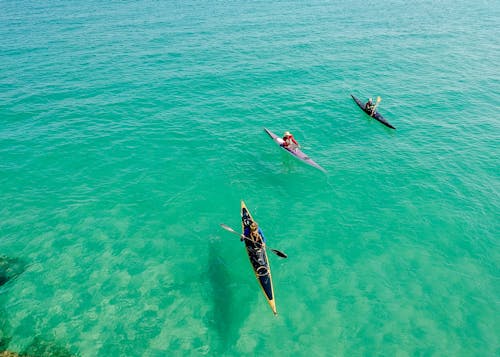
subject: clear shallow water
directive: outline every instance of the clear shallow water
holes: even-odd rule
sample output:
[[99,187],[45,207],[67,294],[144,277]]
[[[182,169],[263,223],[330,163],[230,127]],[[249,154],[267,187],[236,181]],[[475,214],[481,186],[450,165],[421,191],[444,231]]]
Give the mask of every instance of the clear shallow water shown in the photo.
[[[28,270],[0,290],[1,318],[14,350],[22,350],[36,334],[56,340],[82,356],[189,354],[232,355],[263,353],[274,355],[496,355],[499,349],[498,323],[499,137],[498,105],[500,89],[498,32],[500,8],[496,2],[423,2],[408,9],[403,2],[381,1],[368,9],[364,3],[296,2],[110,2],[58,2],[50,3],[0,1],[0,253],[29,261]],[[222,222],[239,229],[239,200],[243,198],[266,234],[269,246],[287,252],[287,261],[270,255],[279,317],[274,318],[255,281],[242,245],[218,225]],[[310,156],[329,171],[326,175],[285,155],[263,132],[264,126],[278,133],[290,129]],[[398,130],[393,132],[365,116],[350,98],[350,92],[362,98],[381,95],[380,111]]]

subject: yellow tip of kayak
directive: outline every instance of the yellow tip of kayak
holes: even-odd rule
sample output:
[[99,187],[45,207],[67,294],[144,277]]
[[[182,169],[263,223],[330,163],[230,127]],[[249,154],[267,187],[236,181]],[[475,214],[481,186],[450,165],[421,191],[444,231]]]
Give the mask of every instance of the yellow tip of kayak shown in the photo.
[[276,306],[274,300],[268,300],[270,306],[275,316],[277,315],[277,311]]

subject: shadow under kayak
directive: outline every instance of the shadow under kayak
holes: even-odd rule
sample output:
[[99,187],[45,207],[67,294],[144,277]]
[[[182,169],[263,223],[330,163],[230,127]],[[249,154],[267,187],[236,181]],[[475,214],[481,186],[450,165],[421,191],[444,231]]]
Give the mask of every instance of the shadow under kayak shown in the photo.
[[375,112],[372,116],[366,109],[365,111],[365,104],[361,102],[358,98],[351,94],[351,96],[353,99],[362,110],[368,115],[372,117],[386,126],[392,129],[397,129],[392,125],[381,115],[376,111]]

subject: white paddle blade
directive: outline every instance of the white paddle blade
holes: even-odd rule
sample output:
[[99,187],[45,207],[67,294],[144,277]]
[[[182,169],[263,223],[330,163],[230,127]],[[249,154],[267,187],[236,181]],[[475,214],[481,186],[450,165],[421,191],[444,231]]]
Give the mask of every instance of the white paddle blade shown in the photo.
[[221,222],[220,226],[224,229],[231,232],[236,233],[238,233],[230,227],[225,224],[222,224]]

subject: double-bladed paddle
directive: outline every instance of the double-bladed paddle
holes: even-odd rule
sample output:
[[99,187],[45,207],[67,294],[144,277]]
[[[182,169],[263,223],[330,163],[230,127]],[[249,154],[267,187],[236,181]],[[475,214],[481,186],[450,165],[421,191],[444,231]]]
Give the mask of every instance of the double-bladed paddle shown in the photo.
[[371,115],[375,114],[376,109],[379,104],[381,100],[381,98],[382,97],[378,96],[376,102],[376,103],[373,108],[371,112]]
[[[244,235],[237,232],[235,230],[228,226],[224,224],[220,224],[221,227],[226,230],[239,236],[243,239],[249,240],[252,241],[249,238]],[[284,252],[274,249],[270,248],[270,250],[278,256],[283,258],[287,258],[287,254],[284,253]]]

